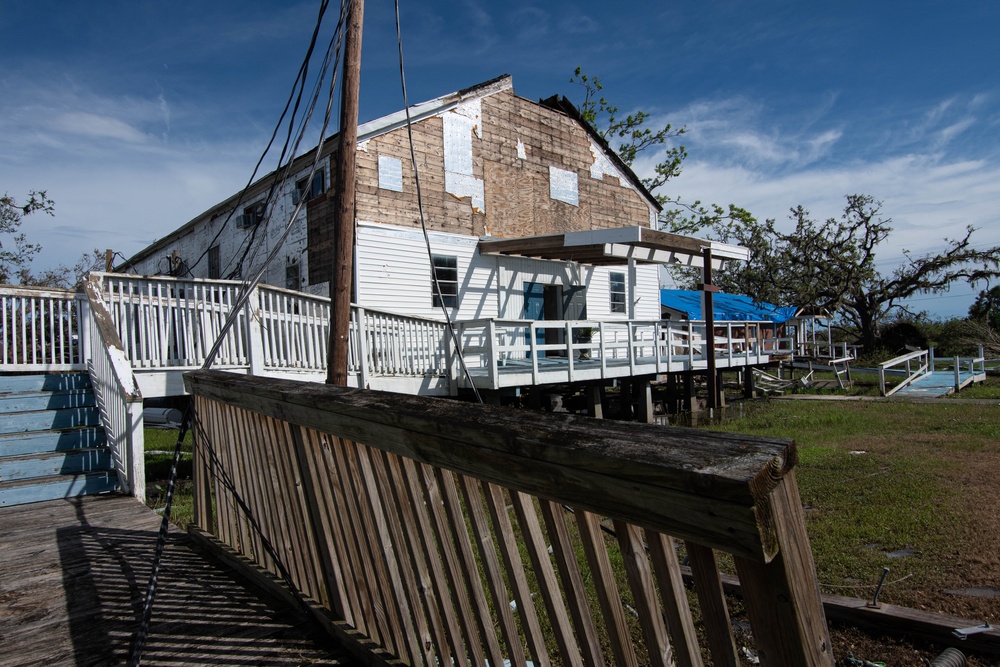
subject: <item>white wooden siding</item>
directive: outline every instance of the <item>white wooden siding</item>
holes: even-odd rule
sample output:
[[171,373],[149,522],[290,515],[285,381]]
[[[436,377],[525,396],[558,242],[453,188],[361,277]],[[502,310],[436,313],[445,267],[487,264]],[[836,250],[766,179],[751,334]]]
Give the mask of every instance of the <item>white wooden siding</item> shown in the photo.
[[[442,309],[433,307],[430,264],[422,232],[414,229],[364,222],[358,224],[356,256],[357,299],[362,306],[391,312],[443,319]],[[476,319],[497,317],[496,258],[482,257],[476,251],[478,238],[437,232],[430,232],[432,253],[457,257],[459,289],[459,306],[449,310],[453,319]]]

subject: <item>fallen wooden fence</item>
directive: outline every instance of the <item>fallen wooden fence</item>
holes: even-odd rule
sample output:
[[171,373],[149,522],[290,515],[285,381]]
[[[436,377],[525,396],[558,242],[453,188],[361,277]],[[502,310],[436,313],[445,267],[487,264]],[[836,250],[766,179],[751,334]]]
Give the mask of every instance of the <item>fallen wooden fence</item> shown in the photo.
[[[716,561],[716,551],[731,553],[741,582],[758,654],[763,665],[834,665],[794,473],[796,453],[790,441],[543,414],[456,402],[201,370],[186,376],[187,389],[195,398],[195,522],[200,532],[214,535],[233,557],[254,562],[339,621],[334,626],[356,646],[381,647],[365,657],[370,663],[389,664],[388,654],[410,665],[527,665],[702,665],[702,648],[681,577],[675,539],[683,540],[695,577],[706,648],[715,665],[739,665]],[[613,523],[616,538],[603,535],[601,521]]]

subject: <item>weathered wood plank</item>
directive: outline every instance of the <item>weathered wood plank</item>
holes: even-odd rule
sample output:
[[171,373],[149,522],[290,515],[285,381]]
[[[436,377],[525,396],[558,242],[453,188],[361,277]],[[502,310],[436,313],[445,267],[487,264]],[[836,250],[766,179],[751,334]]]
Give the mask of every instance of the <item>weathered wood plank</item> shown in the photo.
[[735,644],[730,628],[730,619],[714,552],[710,548],[687,541],[685,545],[692,571],[708,644],[714,664],[723,667],[739,667],[740,663]]
[[638,663],[630,635],[614,573],[601,531],[598,517],[591,513],[577,509],[575,515],[584,550],[592,575],[604,622],[608,632],[615,664],[627,667],[636,667]]
[[656,667],[672,667],[674,663],[673,650],[667,635],[667,629],[657,601],[649,562],[646,555],[639,528],[621,521],[615,521],[614,524],[630,589],[646,643],[650,664]]
[[674,657],[679,667],[701,667],[703,663],[699,649],[697,636],[673,540],[670,536],[646,530],[646,541],[663,602],[665,619],[675,648]]
[[586,589],[576,557],[574,546],[566,523],[564,510],[559,504],[549,501],[541,501],[540,508],[546,528],[552,542],[551,546],[557,563],[563,589],[576,631],[584,664],[588,667],[603,667],[605,663],[595,622],[588,603]]
[[[161,518],[132,498],[117,496],[97,496],[0,509],[0,592],[0,667],[126,663],[149,570]],[[187,537],[171,528],[159,578],[159,594],[142,663],[172,666],[199,664],[244,664],[299,665],[306,661],[312,664],[360,664],[281,605],[271,606],[213,562],[192,549]],[[22,565],[28,563],[34,574],[26,580],[20,576]],[[15,552],[30,560],[13,562],[4,556]]]
[[834,661],[829,633],[821,601],[794,470],[790,471],[771,492],[773,513],[780,551],[770,563],[751,562],[739,557],[734,559],[738,574],[743,585],[744,595],[762,665],[833,665]]
[[[795,449],[790,441],[709,433],[687,429],[643,429],[641,425],[519,412],[515,421],[507,410],[402,395],[318,385],[309,386],[270,378],[247,378],[216,371],[201,371],[186,375],[189,390],[242,407],[383,448],[408,457],[496,483],[511,485],[518,491],[577,505],[667,533],[724,549],[747,558],[766,561],[776,550],[767,493],[795,462]],[[668,514],[658,510],[666,505],[676,509]],[[561,498],[551,498],[555,488]]]

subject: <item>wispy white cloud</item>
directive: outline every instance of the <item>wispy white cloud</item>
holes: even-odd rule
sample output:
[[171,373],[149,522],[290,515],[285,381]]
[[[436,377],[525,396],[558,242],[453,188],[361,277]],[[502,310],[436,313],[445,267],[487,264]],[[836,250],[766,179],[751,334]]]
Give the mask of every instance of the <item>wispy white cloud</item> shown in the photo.
[[48,126],[57,133],[82,136],[90,138],[109,139],[133,143],[140,143],[146,140],[146,135],[125,121],[103,115],[82,111],[55,112],[48,121]]

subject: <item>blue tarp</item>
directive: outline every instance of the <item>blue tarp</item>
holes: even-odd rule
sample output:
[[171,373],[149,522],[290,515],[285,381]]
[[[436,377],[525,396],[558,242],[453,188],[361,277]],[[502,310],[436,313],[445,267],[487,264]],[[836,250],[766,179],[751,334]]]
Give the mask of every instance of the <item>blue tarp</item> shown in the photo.
[[[755,302],[750,296],[729,294],[718,292],[713,295],[714,317],[716,321],[770,321],[781,324],[793,317],[798,309],[794,307],[781,307],[763,302]],[[660,289],[661,306],[686,314],[688,320],[703,320],[702,311],[702,295],[701,291]]]

